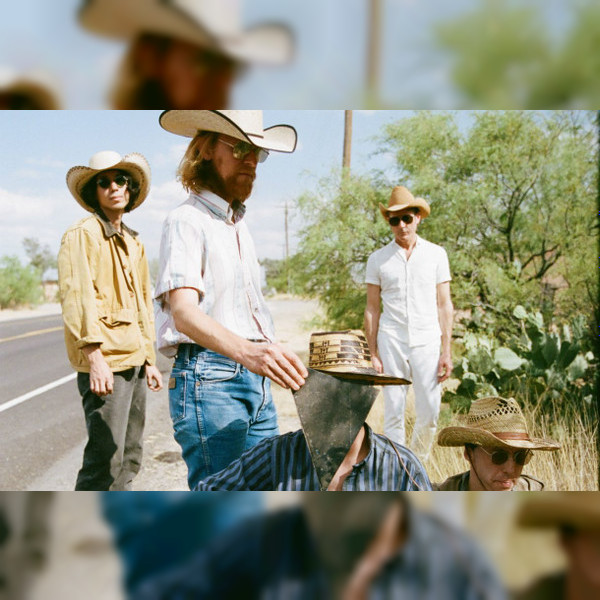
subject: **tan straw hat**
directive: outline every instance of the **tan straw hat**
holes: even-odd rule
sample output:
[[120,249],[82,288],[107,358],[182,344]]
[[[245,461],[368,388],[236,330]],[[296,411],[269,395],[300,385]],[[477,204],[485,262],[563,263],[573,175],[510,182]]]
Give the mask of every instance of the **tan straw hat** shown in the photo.
[[294,40],[291,30],[285,25],[278,23],[263,23],[247,29],[242,29],[241,18],[242,12],[239,0],[85,0],[79,14],[80,23],[91,32],[112,38],[130,40],[144,33],[163,35],[221,52],[225,55],[238,61],[277,65],[288,63],[293,56]]
[[116,169],[126,172],[139,185],[139,194],[131,210],[137,208],[145,199],[149,193],[151,176],[150,167],[144,156],[138,153],[132,153],[122,156],[114,151],[101,151],[90,157],[89,166],[74,166],[68,172],[66,177],[67,185],[73,196],[82,207],[93,214],[94,209],[86,203],[82,197],[83,187],[95,176],[102,171]]
[[523,414],[519,405],[513,398],[487,397],[473,401],[468,412],[465,425],[446,427],[439,432],[437,443],[441,446],[462,446],[468,444],[474,444],[488,447],[511,448],[523,448],[541,450],[557,450],[561,445],[551,440],[530,437]]
[[27,108],[35,108],[41,110],[55,110],[60,109],[60,103],[58,97],[57,82],[50,75],[40,71],[33,71],[18,73],[11,69],[2,67],[0,70],[0,94],[19,96],[29,101],[33,105]]
[[371,356],[366,338],[361,330],[346,330],[344,331],[318,332],[311,334],[310,347],[309,368],[344,379],[353,380],[380,385],[406,385],[412,383],[408,380],[385,374],[380,374],[372,367]]
[[282,124],[269,127],[265,129],[263,125],[263,110],[166,110],[159,117],[159,124],[166,130],[181,136],[192,138],[200,131],[209,131],[231,136],[264,149],[289,153],[295,150],[297,139],[296,129],[290,125]]
[[392,191],[389,202],[387,207],[380,203],[379,207],[382,215],[387,221],[389,212],[396,212],[413,207],[418,208],[422,219],[426,218],[430,213],[430,206],[423,198],[415,198],[411,192],[404,186],[395,186]]
[[517,524],[528,527],[556,527],[567,526],[586,531],[600,531],[600,492],[582,491],[580,492],[555,492],[548,494],[534,494],[522,504],[517,514]]

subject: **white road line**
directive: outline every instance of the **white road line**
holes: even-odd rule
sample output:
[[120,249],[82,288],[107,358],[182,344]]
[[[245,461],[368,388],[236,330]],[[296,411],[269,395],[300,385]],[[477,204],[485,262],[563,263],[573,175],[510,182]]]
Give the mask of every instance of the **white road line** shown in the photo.
[[69,375],[48,384],[0,405],[0,413],[31,399],[31,398],[35,397],[76,378],[77,373],[73,373]]

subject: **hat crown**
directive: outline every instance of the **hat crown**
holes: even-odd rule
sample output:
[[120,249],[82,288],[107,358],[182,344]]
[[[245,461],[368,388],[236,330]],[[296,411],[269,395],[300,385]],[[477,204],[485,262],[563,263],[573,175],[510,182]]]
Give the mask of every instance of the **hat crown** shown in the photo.
[[310,346],[309,367],[333,373],[338,372],[343,373],[357,369],[372,369],[371,356],[366,338],[361,330],[347,330],[345,331],[313,333],[310,339]]
[[264,137],[263,118],[263,110],[221,110],[216,112],[218,112],[229,119],[236,124],[238,128],[248,135],[262,138]]
[[473,401],[466,418],[466,425],[470,427],[474,427],[487,430],[491,433],[515,433],[528,434],[527,424],[519,405],[514,398],[488,397]]
[[116,165],[122,161],[122,156],[115,151],[109,150],[104,151],[99,151],[92,156],[89,161],[89,168],[96,170],[103,170],[108,169],[112,166]]
[[199,23],[214,35],[227,37],[228,36],[236,36],[240,34],[242,30],[240,17],[241,13],[239,0],[219,0],[216,2],[213,0],[171,0],[170,3],[177,8],[183,11],[194,20]]
[[397,186],[393,188],[388,205],[388,208],[392,208],[396,206],[413,205],[415,202],[415,198],[411,192],[407,188],[403,186]]

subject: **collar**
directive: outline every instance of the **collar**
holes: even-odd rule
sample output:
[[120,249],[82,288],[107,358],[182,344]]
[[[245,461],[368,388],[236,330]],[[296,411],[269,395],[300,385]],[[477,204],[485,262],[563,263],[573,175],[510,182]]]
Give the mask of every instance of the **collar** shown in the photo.
[[195,201],[203,205],[212,214],[219,219],[231,223],[236,223],[242,219],[246,210],[244,203],[240,202],[234,202],[232,206],[225,200],[216,194],[208,190],[204,190],[199,193],[191,192],[190,197]]
[[[94,215],[101,224],[103,228],[106,237],[110,237],[114,235],[123,236],[112,224],[112,223],[99,214],[94,212]],[[121,225],[123,231],[126,232],[134,238],[138,236],[138,232],[128,227],[122,222]]]

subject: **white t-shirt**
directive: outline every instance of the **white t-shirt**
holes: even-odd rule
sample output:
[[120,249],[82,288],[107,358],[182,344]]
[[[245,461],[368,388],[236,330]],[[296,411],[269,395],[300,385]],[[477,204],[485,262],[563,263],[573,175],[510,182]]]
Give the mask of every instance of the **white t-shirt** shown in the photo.
[[231,208],[227,202],[215,194],[206,191],[199,195],[191,194],[187,201],[169,213],[163,227],[159,263],[159,273],[155,293],[155,314],[158,349],[168,357],[175,356],[179,343],[195,343],[191,339],[176,330],[167,299],[170,290],[186,287],[199,291],[199,305],[203,312],[234,333],[244,338],[274,340],[273,322],[261,291],[259,266],[252,238],[243,220],[233,224]]
[[427,241],[417,236],[416,244],[408,260],[406,258],[406,251],[393,240],[387,245],[371,254],[367,262],[365,282],[380,287],[383,310],[379,323],[379,330],[393,336],[412,347],[427,344],[440,339],[441,333],[438,316],[437,301],[437,285],[451,280],[448,258],[445,250],[440,246]]

